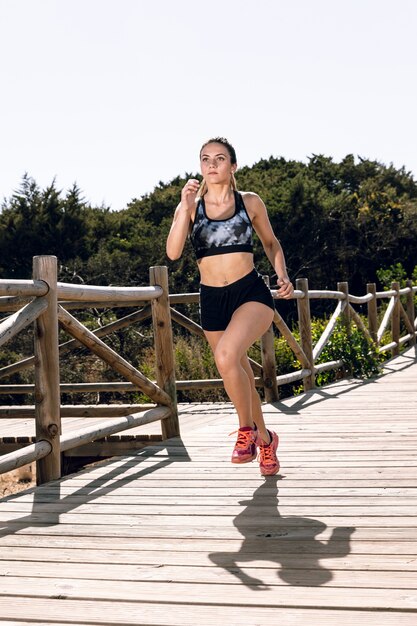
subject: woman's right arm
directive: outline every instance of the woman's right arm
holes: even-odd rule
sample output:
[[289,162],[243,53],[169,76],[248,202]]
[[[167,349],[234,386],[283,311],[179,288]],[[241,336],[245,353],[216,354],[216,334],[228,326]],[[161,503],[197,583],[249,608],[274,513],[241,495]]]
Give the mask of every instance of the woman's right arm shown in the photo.
[[171,260],[175,260],[179,259],[182,253],[188,233],[189,233],[193,213],[195,209],[195,202],[196,196],[199,186],[199,182],[194,179],[190,179],[184,187],[181,194],[181,202],[177,207],[174,216],[171,228],[166,243],[166,249],[167,255]]
[[171,227],[166,244],[166,252],[170,260],[175,260],[179,259],[182,253],[189,230],[191,218],[190,212],[182,208],[180,203],[176,209]]

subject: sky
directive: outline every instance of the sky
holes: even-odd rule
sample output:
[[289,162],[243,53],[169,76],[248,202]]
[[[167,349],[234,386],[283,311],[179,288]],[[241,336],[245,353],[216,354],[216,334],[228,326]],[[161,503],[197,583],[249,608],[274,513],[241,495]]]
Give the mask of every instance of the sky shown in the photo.
[[199,147],[211,136],[225,136],[235,147],[240,167],[271,156],[307,162],[313,154],[324,154],[339,162],[347,153],[403,168],[417,177],[417,2],[413,0],[179,0],[0,0],[0,200],[11,197],[26,172],[43,188],[54,181],[64,192],[76,182],[86,200],[95,206],[107,206],[116,211],[178,175],[199,171]]

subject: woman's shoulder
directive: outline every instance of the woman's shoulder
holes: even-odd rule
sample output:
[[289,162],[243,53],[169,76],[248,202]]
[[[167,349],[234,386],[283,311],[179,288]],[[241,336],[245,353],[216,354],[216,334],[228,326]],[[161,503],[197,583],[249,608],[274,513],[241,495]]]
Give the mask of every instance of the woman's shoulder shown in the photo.
[[239,190],[238,194],[239,192],[246,203],[246,201],[253,203],[262,202],[262,201],[260,197],[257,193],[249,191],[243,191]]
[[245,206],[249,213],[256,214],[261,210],[265,208],[265,206],[262,200],[258,194],[253,192],[247,191],[238,191],[241,195],[244,202]]

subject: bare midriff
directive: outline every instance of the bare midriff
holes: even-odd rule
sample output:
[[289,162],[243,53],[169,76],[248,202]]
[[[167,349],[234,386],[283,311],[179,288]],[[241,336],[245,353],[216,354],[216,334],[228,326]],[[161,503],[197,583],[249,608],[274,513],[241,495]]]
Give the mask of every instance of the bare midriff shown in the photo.
[[254,269],[253,254],[250,252],[234,252],[230,253],[204,257],[198,261],[198,265],[200,273],[200,279],[202,284],[209,286],[219,287],[227,285],[236,281],[248,274]]

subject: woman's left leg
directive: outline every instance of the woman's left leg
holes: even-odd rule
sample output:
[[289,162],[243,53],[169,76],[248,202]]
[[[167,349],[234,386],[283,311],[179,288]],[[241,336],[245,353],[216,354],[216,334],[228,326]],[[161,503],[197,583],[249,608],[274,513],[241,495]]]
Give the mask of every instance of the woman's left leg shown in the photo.
[[[253,427],[254,418],[259,422],[259,409],[254,413],[254,407],[256,410],[256,400],[253,396],[254,386],[253,375],[247,368],[247,360],[246,353],[250,346],[260,337],[264,334],[271,324],[274,314],[271,308],[258,302],[250,302],[243,303],[234,313],[228,326],[216,343],[214,350],[214,355],[217,367],[222,378],[227,392],[237,411],[240,427]],[[262,428],[262,424],[258,424]]]
[[267,430],[264,419],[262,409],[261,400],[255,384],[255,377],[247,355],[244,355],[241,360],[242,366],[245,370],[248,376],[251,392],[251,406],[253,423],[256,425],[258,436],[266,443],[270,443],[270,436]]

